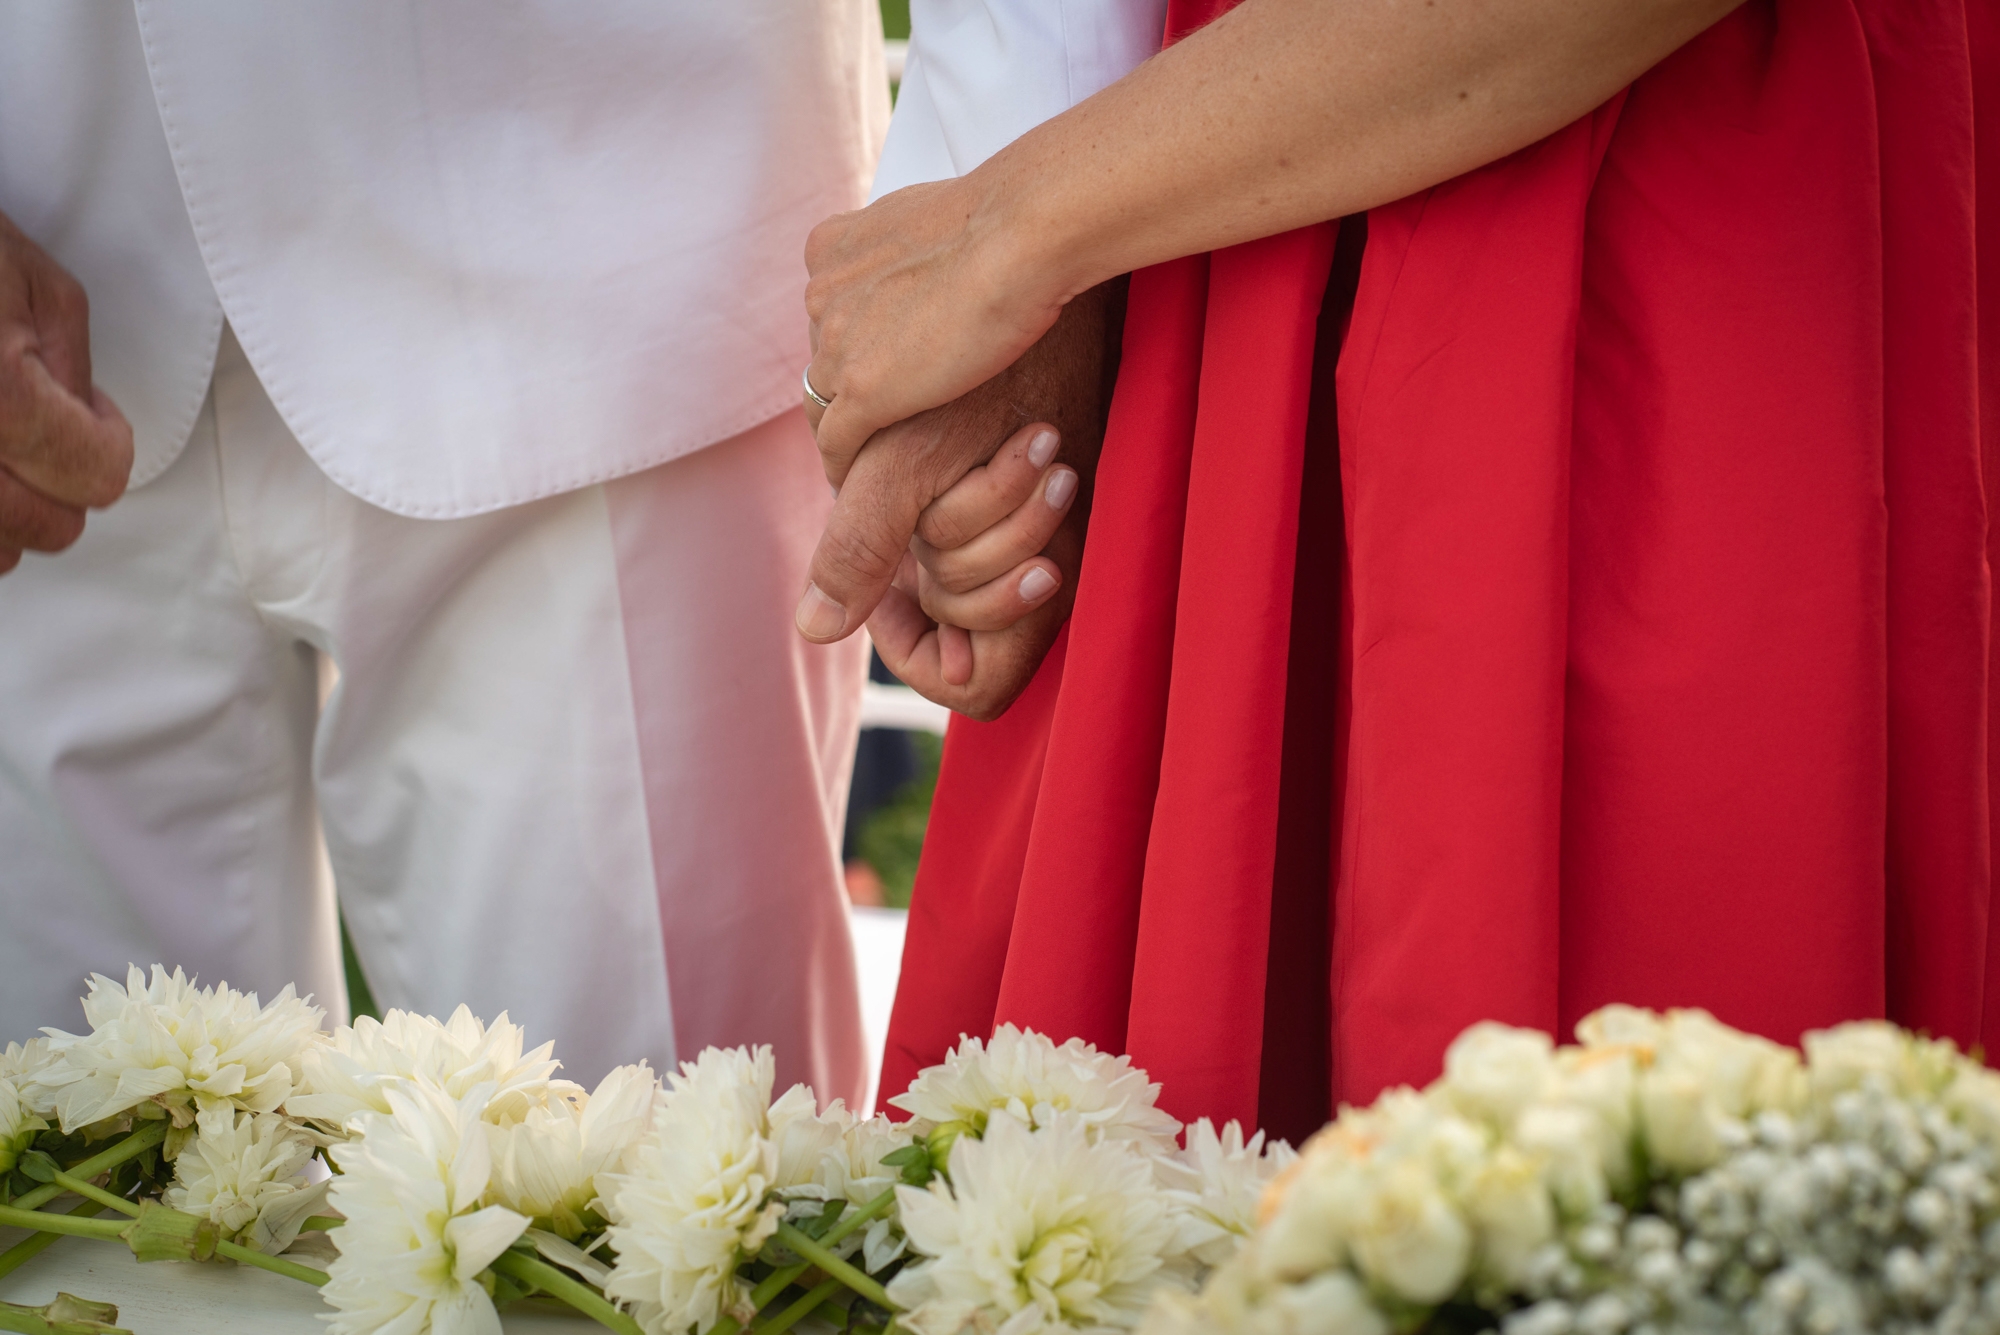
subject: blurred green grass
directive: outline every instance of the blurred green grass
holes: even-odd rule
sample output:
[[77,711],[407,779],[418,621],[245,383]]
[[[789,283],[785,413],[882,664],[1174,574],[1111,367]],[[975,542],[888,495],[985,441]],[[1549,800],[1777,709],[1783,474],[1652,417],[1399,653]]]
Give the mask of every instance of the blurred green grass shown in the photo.
[[928,821],[939,770],[942,739],[930,733],[912,733],[919,772],[862,825],[855,838],[855,853],[872,867],[883,882],[884,900],[889,907],[907,908]]

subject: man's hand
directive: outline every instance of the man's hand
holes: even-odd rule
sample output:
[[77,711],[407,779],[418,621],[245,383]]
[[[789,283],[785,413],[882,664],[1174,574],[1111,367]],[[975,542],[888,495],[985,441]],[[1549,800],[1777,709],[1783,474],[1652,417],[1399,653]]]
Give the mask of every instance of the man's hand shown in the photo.
[[79,283],[5,217],[0,215],[0,575],[15,568],[24,550],[55,552],[72,544],[83,531],[86,509],[106,506],[123,494],[133,463],[132,431],[115,404],[92,384],[86,297]]

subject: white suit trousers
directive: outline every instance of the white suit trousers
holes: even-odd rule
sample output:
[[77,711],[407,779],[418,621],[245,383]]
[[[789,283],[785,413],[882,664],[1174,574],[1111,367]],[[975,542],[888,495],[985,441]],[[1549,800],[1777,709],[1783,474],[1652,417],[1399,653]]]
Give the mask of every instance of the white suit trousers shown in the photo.
[[[468,519],[410,520],[360,501],[329,482],[293,439],[228,331],[191,443],[166,473],[97,516],[70,552],[28,559],[0,584],[0,1042],[78,1023],[85,975],[158,961],[269,996],[289,980],[345,1013],[334,902],[321,862],[321,834],[362,966],[379,1003],[444,1015],[462,1001],[487,1018],[506,1010],[583,1081],[642,1057],[661,1067],[708,1044],[773,1043],[782,1080],[808,1080],[824,1097],[861,1095],[865,1060],[837,855],[865,653],[862,643],[808,646],[792,631],[792,608],[830,502],[809,432],[798,412],[637,476]],[[322,660],[339,672],[322,706]]]

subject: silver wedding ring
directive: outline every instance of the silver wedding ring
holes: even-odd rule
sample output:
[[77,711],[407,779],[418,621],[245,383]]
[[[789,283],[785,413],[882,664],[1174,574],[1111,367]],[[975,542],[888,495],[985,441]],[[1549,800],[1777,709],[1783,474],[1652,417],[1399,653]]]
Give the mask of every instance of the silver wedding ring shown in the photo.
[[829,409],[832,405],[831,399],[823,396],[815,389],[810,379],[808,366],[802,373],[802,379],[805,395],[814,403],[823,409]]

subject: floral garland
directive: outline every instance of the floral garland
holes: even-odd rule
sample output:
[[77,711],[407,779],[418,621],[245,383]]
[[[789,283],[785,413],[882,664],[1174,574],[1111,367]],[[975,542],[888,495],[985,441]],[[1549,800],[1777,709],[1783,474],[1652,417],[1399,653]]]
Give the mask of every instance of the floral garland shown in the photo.
[[[770,1049],[707,1050],[661,1082],[643,1065],[614,1069],[591,1092],[557,1078],[549,1044],[531,1051],[504,1015],[488,1026],[462,1008],[446,1022],[399,1012],[322,1033],[322,1012],[287,989],[267,1005],[223,985],[202,989],[158,966],[121,984],[96,976],[84,1003],[90,1033],[49,1035],[0,1055],[0,1223],[41,1231],[0,1257],[2,1275],[64,1233],[126,1242],[141,1259],[236,1260],[321,1286],[333,1335],[499,1335],[498,1304],[540,1292],[626,1334],[778,1335],[804,1319],[865,1335],[897,1328],[918,1334],[1132,1329],[1161,1290],[1189,1292],[1250,1231],[1263,1190],[1296,1156],[1234,1126],[1186,1128],[1154,1105],[1160,1088],[1123,1058],[1003,1026],[988,1042],[969,1041],[892,1101],[910,1120],[863,1119],[797,1085],[776,1097]],[[116,1309],[65,1298],[50,1310],[0,1306],[0,1330],[111,1332]],[[66,1191],[85,1199],[68,1215],[41,1209]]]
[[[1636,1335],[2000,1331],[2000,1077],[1952,1047],[1873,1022],[1807,1035],[1804,1054],[1722,1026],[1704,1013],[1608,1008],[1584,1020],[1573,1048],[1535,1032],[1478,1024],[1453,1044],[1440,1080],[1343,1113],[1298,1153],[1234,1125],[1181,1125],[1155,1105],[1160,1089],[1126,1059],[1009,1027],[960,1047],[891,1101],[909,1120],[863,1119],[797,1085],[777,1096],[769,1049],[707,1050],[661,1082],[645,1065],[617,1068],[586,1093],[506,1020],[390,1014],[324,1033],[321,1012],[288,989],[270,1002],[160,969],[91,981],[83,1036],[57,1032],[0,1053],[0,1223],[36,1231],[0,1258],[1,1276],[65,1233],[125,1242],[140,1259],[231,1260],[319,1285],[334,1335],[498,1335],[500,1304],[542,1293],[625,1335],[778,1335],[801,1323],[866,1335],[1033,1335],[1137,1330],[1142,1335],[1367,1335],[1494,1330],[1509,1335]],[[0,1304],[0,1330],[111,1335],[116,1309],[64,1296],[44,1309]]]

